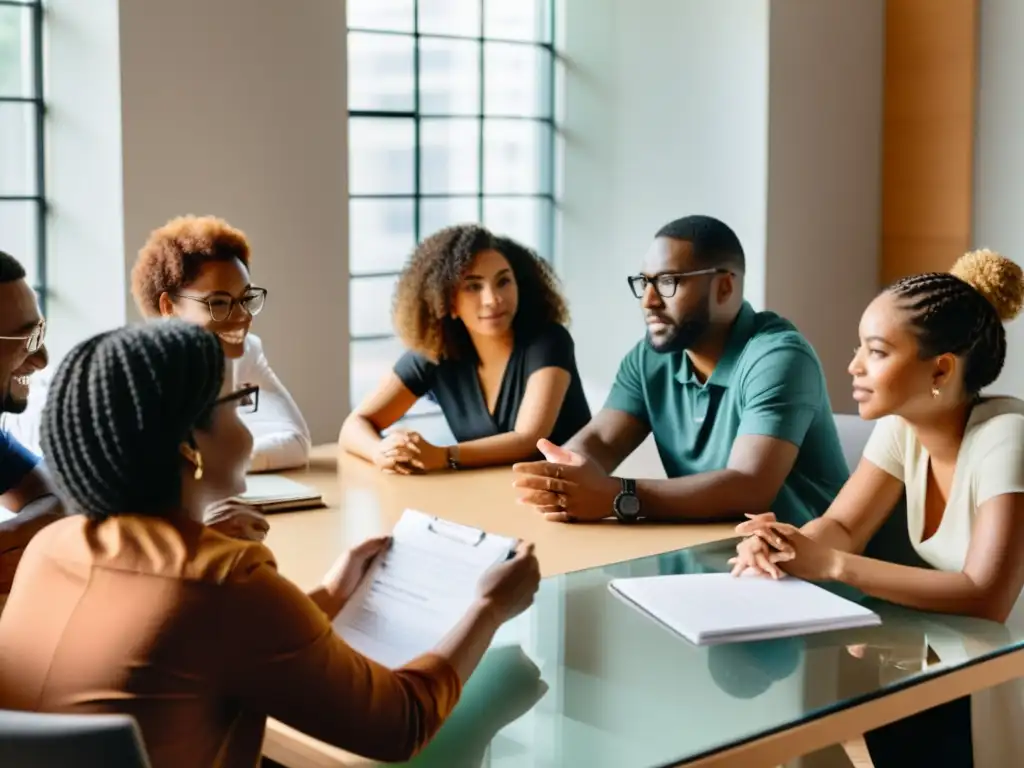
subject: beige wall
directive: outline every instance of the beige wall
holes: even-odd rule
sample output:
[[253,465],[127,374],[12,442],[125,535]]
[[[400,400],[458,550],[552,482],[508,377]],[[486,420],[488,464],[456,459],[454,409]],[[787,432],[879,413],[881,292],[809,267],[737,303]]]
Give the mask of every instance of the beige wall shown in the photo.
[[[255,324],[273,365],[304,410],[316,441],[334,440],[347,403],[347,301],[346,60],[344,3],[331,0],[122,0],[118,9],[112,0],[85,3],[57,0],[52,10],[54,30],[63,28],[65,41],[90,33],[81,43],[98,72],[88,83],[68,50],[51,70],[51,88],[56,95],[79,89],[64,111],[58,99],[51,119],[56,151],[52,159],[58,232],[63,211],[76,209],[80,219],[88,220],[94,183],[103,193],[107,214],[90,238],[77,239],[72,225],[55,241],[51,272],[57,277],[51,311],[66,337],[80,337],[138,316],[127,292],[126,274],[149,231],[177,214],[219,214],[246,232],[253,244],[253,280],[269,289],[268,307]],[[84,289],[96,290],[98,308],[87,313],[75,308]],[[92,19],[84,6],[103,8],[101,19]],[[90,153],[115,147],[123,139],[123,152]],[[120,81],[119,126],[115,84]],[[93,101],[90,93],[106,94],[102,101]],[[115,215],[123,202],[123,222]]]
[[879,258],[885,1],[881,0],[772,0],[770,23],[767,220],[765,260],[765,306],[791,319],[810,340],[823,362],[834,412],[855,413],[847,370],[861,314],[878,290],[877,271]]

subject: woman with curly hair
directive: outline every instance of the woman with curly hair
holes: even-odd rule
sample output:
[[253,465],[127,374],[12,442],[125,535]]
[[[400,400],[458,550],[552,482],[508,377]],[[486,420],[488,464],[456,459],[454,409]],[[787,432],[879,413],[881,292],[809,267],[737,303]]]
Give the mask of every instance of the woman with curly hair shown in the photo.
[[[404,474],[453,468],[508,464],[535,456],[540,438],[562,444],[591,419],[575,360],[573,340],[564,326],[569,315],[552,270],[535,253],[509,238],[497,236],[480,226],[468,224],[446,228],[425,239],[413,253],[399,279],[394,301],[394,320],[397,333],[408,349],[378,388],[345,420],[338,440],[342,448],[376,463],[382,470]],[[398,421],[420,397],[430,393],[437,401],[458,444],[446,447],[434,446],[413,430],[395,430],[383,439],[380,433]]]
[[268,291],[252,284],[249,271],[250,248],[246,235],[223,220],[212,216],[186,216],[174,219],[152,232],[139,253],[131,274],[132,294],[141,313],[148,318],[176,317],[208,329],[216,335],[230,361],[227,387],[245,384],[259,387],[260,405],[253,413],[243,413],[243,420],[255,437],[249,469],[254,472],[269,471],[305,466],[311,446],[309,429],[296,403],[269,365],[259,338],[250,332],[252,319],[264,306]]
[[[799,578],[848,584],[868,595],[920,611],[965,615],[1004,623],[1012,614],[1017,624],[1024,607],[1024,400],[980,394],[998,378],[1008,352],[1004,324],[1018,314],[1024,304],[1024,274],[1017,264],[989,250],[967,253],[950,272],[911,275],[889,286],[866,308],[860,323],[860,341],[849,368],[861,418],[878,421],[856,469],[825,514],[799,529],[779,522],[768,512],[742,524],[736,530],[745,536],[733,561],[736,574],[748,569],[777,578],[783,571]],[[930,765],[991,767],[1019,765],[1024,754],[1024,690],[1014,681],[921,713],[864,735],[875,766]],[[860,555],[904,495],[910,542],[927,567],[910,567]]]

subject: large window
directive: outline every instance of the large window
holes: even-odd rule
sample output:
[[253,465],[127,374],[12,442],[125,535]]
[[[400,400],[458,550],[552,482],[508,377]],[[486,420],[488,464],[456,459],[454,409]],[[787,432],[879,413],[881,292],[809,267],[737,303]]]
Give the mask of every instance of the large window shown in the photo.
[[30,284],[39,289],[41,301],[45,298],[45,203],[43,143],[42,8],[41,0],[0,0],[0,249],[14,256],[25,266]]
[[554,55],[553,0],[348,0],[349,123],[351,396],[354,405],[374,386],[399,354],[400,346],[391,333],[391,298],[397,274],[416,242],[438,229],[455,223],[480,222],[497,232],[514,237],[550,259],[553,239]]

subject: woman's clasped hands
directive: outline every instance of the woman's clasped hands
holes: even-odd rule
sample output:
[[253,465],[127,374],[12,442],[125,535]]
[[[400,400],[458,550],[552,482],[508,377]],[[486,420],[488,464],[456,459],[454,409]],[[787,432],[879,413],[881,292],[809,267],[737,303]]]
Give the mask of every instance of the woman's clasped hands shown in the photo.
[[772,512],[756,515],[746,515],[749,519],[737,526],[736,533],[747,537],[737,545],[737,555],[727,562],[733,566],[731,573],[736,576],[749,572],[778,579],[786,574],[812,581],[829,581],[838,579],[842,565],[842,553],[808,536],[792,525],[779,522]]
[[416,474],[440,470],[446,467],[448,454],[445,448],[433,445],[417,432],[405,430],[394,430],[381,440],[373,457],[374,463],[384,472],[398,474]]

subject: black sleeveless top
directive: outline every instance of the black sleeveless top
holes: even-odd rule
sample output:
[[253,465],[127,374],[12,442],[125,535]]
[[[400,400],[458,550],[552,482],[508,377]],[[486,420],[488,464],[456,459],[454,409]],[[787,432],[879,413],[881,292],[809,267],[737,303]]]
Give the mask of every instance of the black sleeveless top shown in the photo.
[[477,361],[473,358],[432,362],[415,352],[406,352],[395,365],[394,372],[407,388],[417,396],[431,395],[438,403],[453,435],[460,443],[513,431],[529,378],[535,371],[548,367],[559,367],[570,373],[571,380],[557,420],[549,439],[559,445],[564,444],[590,420],[591,412],[585,397],[575,359],[573,339],[566,328],[558,324],[550,324],[528,339],[516,341],[505,371],[493,416],[489,411],[477,375]]

